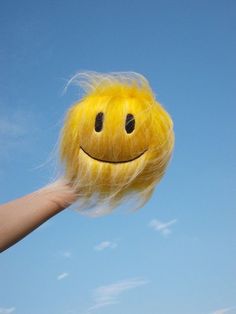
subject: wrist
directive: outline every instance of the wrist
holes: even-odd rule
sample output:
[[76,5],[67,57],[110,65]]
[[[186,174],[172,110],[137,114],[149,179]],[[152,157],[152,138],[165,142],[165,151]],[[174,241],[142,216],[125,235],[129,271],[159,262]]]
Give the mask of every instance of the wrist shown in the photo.
[[56,211],[60,211],[71,205],[76,199],[76,194],[74,190],[70,184],[65,180],[63,179],[59,179],[41,190],[44,194],[44,195],[48,202],[50,202],[55,209]]

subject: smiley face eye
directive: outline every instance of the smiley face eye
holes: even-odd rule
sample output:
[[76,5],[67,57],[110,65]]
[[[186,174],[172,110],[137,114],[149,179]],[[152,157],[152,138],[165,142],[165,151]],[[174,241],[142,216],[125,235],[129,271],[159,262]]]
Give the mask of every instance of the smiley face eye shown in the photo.
[[125,127],[127,133],[129,134],[133,132],[135,128],[135,120],[133,115],[131,114],[127,114],[126,118]]
[[97,132],[101,132],[101,131],[103,127],[104,114],[101,112],[100,112],[96,115],[95,122],[95,131]]

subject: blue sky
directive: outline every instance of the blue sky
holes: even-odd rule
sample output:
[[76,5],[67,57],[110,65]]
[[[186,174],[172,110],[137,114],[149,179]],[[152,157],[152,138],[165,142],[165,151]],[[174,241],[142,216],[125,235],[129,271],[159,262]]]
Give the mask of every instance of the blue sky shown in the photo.
[[68,79],[79,70],[92,70],[100,72],[119,71],[137,71],[148,78],[159,100],[171,114],[175,123],[176,143],[173,159],[164,178],[150,201],[139,211],[133,214],[121,211],[105,217],[94,219],[85,217],[71,210],[65,211],[45,224],[22,241],[2,254],[0,258],[0,314],[121,314],[236,314],[236,230],[235,226],[236,210],[235,183],[236,175],[236,138],[235,134],[236,100],[235,86],[236,76],[236,2],[232,0],[222,1],[161,1],[157,0],[83,1],[28,1],[17,1],[2,1],[0,6],[0,202],[2,203],[28,193],[48,183],[55,174],[55,149],[65,113],[71,104],[78,99],[79,91],[72,86],[64,96],[63,89]]

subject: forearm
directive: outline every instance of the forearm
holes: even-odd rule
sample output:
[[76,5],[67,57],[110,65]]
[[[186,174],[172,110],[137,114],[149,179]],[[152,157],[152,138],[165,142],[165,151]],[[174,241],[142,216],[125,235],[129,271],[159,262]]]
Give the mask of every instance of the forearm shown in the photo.
[[72,203],[75,199],[75,194],[70,186],[63,181],[59,180],[53,184],[16,200],[10,202],[6,204],[0,205],[0,253],[24,237],[44,222],[64,209]]

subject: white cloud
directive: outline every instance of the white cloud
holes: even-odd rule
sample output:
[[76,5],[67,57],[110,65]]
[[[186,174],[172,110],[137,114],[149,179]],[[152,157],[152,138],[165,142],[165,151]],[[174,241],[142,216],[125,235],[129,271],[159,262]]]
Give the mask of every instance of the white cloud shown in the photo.
[[54,223],[51,221],[47,221],[45,222],[37,228],[38,232],[40,230],[43,230],[48,228]]
[[104,241],[98,244],[94,247],[94,250],[99,251],[101,251],[108,248],[113,249],[115,249],[117,247],[117,243],[109,241]]
[[10,307],[12,308],[0,308],[0,314],[10,314],[14,312],[15,312],[16,308],[14,307]]
[[66,259],[70,259],[72,257],[72,253],[69,251],[65,251],[63,252],[62,253],[63,257],[68,258]]
[[25,126],[12,118],[11,119],[7,117],[0,117],[0,144],[2,148],[1,155],[2,157],[3,153],[7,156],[8,153],[16,148],[20,147],[22,143],[24,136],[26,132]]
[[155,230],[160,232],[163,236],[167,236],[172,233],[172,229],[171,231],[170,227],[177,222],[177,219],[174,219],[168,222],[161,222],[160,220],[154,219],[149,222],[149,227],[153,228]]
[[225,308],[219,309],[213,312],[212,314],[223,314],[231,312],[234,308],[230,307],[232,308]]
[[127,279],[119,282],[104,286],[97,287],[94,291],[94,305],[89,308],[88,311],[89,312],[93,311],[106,306],[119,303],[119,296],[126,291],[129,290],[145,285],[149,282],[148,281],[142,278],[135,278],[131,279]]
[[5,158],[9,156],[10,153],[16,150],[24,151],[30,148],[29,144],[29,140],[33,141],[32,140],[32,134],[35,134],[37,127],[37,122],[34,115],[30,111],[22,110],[17,110],[2,114],[0,111],[0,146],[2,147],[1,156]]
[[1,137],[5,136],[17,138],[25,134],[26,131],[23,125],[20,125],[16,123],[16,122],[12,120],[12,122],[9,118],[5,118],[1,117],[0,120],[0,135]]
[[57,280],[61,280],[66,278],[67,276],[68,278],[69,273],[65,272],[62,273],[57,276]]

